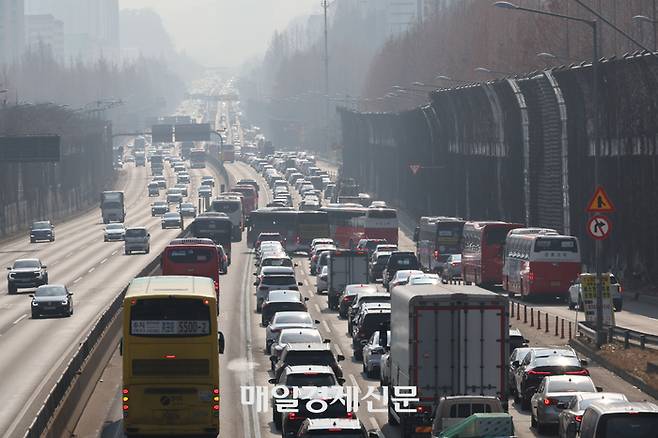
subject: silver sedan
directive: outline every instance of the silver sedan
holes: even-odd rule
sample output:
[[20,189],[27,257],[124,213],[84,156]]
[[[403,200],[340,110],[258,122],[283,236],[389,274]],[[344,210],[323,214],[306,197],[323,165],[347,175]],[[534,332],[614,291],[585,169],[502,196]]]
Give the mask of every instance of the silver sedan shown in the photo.
[[569,403],[563,403],[560,407],[564,410],[559,414],[558,427],[558,436],[561,438],[575,438],[579,432],[580,426],[585,409],[592,403],[596,401],[599,404],[605,404],[622,402],[628,400],[625,394],[604,392],[596,393],[586,392],[588,393],[577,393]]
[[579,375],[552,375],[544,378],[540,384],[537,390],[531,399],[531,426],[537,428],[538,433],[543,434],[547,427],[557,425],[559,415],[566,403],[570,403],[577,393],[582,392],[596,393],[597,389],[592,380],[589,376]]

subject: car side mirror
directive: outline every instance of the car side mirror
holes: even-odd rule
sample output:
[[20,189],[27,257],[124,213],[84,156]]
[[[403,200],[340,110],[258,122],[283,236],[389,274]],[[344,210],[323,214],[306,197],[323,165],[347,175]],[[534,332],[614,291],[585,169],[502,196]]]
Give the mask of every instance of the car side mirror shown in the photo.
[[256,281],[252,284],[255,286],[258,286],[258,281]]
[[48,268],[47,267],[47,265],[42,265],[41,267],[44,269]]
[[303,283],[301,282],[297,282],[298,287],[299,286],[303,286]]
[[325,339],[324,338],[323,343],[331,343],[331,340],[329,339]]
[[343,378],[337,378],[337,383],[338,381],[339,385],[343,385],[345,383],[345,379]]
[[596,391],[599,392],[603,392],[603,388],[601,387],[596,387]]
[[258,273],[254,272],[253,274],[254,276],[258,276]]
[[529,344],[530,341],[529,340],[524,338],[524,342],[525,344]]
[[582,359],[581,361],[580,359],[580,364],[583,366],[588,366],[588,361],[586,359]]
[[34,298],[36,296],[34,294],[30,294],[29,296],[30,298]]
[[361,340],[360,342],[362,346],[366,346],[368,344],[368,340]]
[[218,344],[219,354],[223,354],[225,349],[225,339],[223,333],[220,331],[218,331]]
[[68,292],[68,296],[72,296],[75,294],[72,292]]
[[278,382],[279,381],[275,378],[270,378],[272,379],[268,379],[268,383],[273,384],[277,384]]
[[298,267],[299,265],[296,263],[293,264],[294,267]]
[[277,361],[278,359],[276,355],[271,355],[269,358],[270,362],[274,362],[273,363]]
[[304,297],[304,301],[309,301],[309,298],[308,297]]
[[338,354],[336,357],[336,359],[339,363],[339,361],[343,361],[345,360],[345,356],[341,354]]
[[315,325],[316,324],[320,324],[320,321],[318,320],[314,320]]

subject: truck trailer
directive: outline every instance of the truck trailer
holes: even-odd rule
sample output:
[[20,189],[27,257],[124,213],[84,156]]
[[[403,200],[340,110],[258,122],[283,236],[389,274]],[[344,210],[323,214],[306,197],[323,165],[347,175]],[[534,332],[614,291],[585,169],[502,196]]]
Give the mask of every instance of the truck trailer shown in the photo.
[[125,222],[125,214],[124,193],[120,191],[105,191],[101,193],[100,201],[100,205],[103,223],[118,222]]
[[391,296],[391,316],[390,381],[388,389],[388,415],[390,425],[401,425],[401,437],[428,436],[432,428],[432,413],[442,399],[448,396],[494,396],[500,399],[503,407],[507,407],[507,373],[509,358],[509,343],[508,298],[475,286],[449,285],[408,285],[394,287]]
[[328,307],[333,310],[338,310],[339,298],[347,284],[367,284],[369,280],[368,261],[368,255],[366,251],[356,250],[337,250],[330,255],[328,259],[328,276],[327,281]]

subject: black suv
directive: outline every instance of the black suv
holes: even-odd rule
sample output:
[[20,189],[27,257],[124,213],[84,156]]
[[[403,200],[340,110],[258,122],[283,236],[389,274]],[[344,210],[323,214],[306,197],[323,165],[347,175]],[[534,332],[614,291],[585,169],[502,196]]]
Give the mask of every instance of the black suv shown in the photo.
[[392,280],[398,270],[420,270],[420,265],[414,252],[406,251],[393,251],[389,257],[385,268],[382,275],[383,279],[383,284],[387,291],[390,280]]
[[33,258],[35,259],[19,259],[15,261],[12,267],[6,267],[10,271],[7,276],[8,284],[8,294],[14,294],[21,288],[36,288],[42,285],[48,284],[48,279],[47,266],[43,265],[39,259]]
[[281,354],[281,356],[276,365],[274,376],[277,380],[285,368],[289,366],[302,365],[322,365],[331,367],[337,378],[343,378],[343,372],[338,363],[346,358],[341,355],[336,355],[332,352],[330,344],[326,343],[293,343],[286,346]]
[[54,227],[50,221],[46,220],[47,221],[35,221],[32,225],[30,231],[30,242],[34,243],[38,241],[48,241],[53,242],[55,239]]
[[352,344],[355,359],[359,360],[363,360],[363,347],[368,341],[375,331],[390,330],[391,312],[391,308],[373,308],[365,310],[353,327],[352,338]]

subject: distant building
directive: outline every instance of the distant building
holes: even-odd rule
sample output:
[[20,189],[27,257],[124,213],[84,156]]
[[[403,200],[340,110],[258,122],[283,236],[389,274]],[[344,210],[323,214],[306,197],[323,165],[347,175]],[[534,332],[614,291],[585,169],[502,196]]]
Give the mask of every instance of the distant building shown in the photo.
[[119,59],[119,7],[118,0],[26,0],[26,13],[38,15],[45,14],[51,14],[58,20],[63,21],[64,37],[64,53],[66,57],[77,58],[79,57],[86,61],[93,61],[102,56],[111,59]]
[[60,61],[64,59],[64,26],[62,21],[58,20],[51,14],[40,14],[36,15],[25,15],[25,48],[33,51],[45,47],[52,51],[54,58]]
[[416,24],[437,13],[440,8],[441,0],[359,0],[359,4],[364,12],[370,14],[374,14],[385,22],[386,35],[389,37],[398,35],[409,30]]
[[7,64],[11,64],[20,61],[24,48],[24,0],[0,0],[0,65]]

